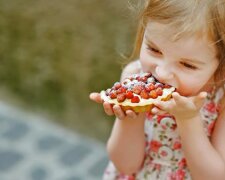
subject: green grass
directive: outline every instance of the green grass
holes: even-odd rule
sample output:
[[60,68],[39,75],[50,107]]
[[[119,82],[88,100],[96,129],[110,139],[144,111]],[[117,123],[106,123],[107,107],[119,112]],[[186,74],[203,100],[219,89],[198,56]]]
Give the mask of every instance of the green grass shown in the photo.
[[131,13],[127,8],[128,2],[117,0],[112,1],[98,0],[51,0],[47,1],[41,0],[13,0],[9,1],[5,0],[0,0],[0,73],[1,89],[7,91],[7,95],[23,104],[23,107],[30,110],[47,114],[58,123],[66,127],[95,138],[105,141],[108,137],[112,124],[114,118],[106,116],[103,111],[102,106],[91,102],[88,98],[88,94],[93,91],[99,91],[112,85],[113,82],[119,80],[122,64],[127,60],[122,58],[121,54],[129,55],[132,49],[136,27],[135,22]]

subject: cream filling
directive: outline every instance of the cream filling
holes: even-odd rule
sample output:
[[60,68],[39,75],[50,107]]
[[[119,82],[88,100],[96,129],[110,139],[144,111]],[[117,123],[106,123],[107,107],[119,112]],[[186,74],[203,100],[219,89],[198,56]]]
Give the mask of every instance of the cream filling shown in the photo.
[[117,101],[117,99],[112,99],[108,96],[106,95],[105,91],[101,91],[100,96],[101,94],[101,97],[104,101],[109,103],[112,104],[120,105],[125,106],[143,106],[151,104],[153,104],[155,101],[163,99],[169,96],[175,89],[175,88],[173,87],[169,88],[163,89],[163,95],[161,96],[159,96],[155,99],[149,98],[151,99],[144,99],[139,96],[140,95],[134,94],[139,97],[140,101],[139,103],[132,103],[130,99],[126,99],[125,101],[120,103],[120,102]]

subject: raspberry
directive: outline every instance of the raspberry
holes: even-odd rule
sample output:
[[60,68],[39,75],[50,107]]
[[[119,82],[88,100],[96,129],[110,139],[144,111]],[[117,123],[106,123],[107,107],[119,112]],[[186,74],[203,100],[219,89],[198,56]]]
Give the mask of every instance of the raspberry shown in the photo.
[[115,91],[113,91],[109,93],[110,98],[113,99],[117,98],[117,95]]
[[149,94],[150,98],[156,99],[155,98],[159,97],[158,96],[156,92],[156,90],[152,90],[152,92],[151,90]]
[[136,85],[136,87],[135,85],[132,91],[136,94],[140,94],[140,93],[143,89],[144,88],[140,85]]
[[163,92],[162,88],[160,87],[159,86],[156,90],[156,92],[158,96],[162,96]]
[[139,103],[140,101],[139,97],[138,96],[134,96],[131,100],[132,103]]
[[149,97],[149,95],[147,91],[146,90],[142,90],[140,94],[140,96],[144,99],[148,99]]
[[123,102],[126,98],[125,94],[121,93],[123,94],[118,94],[117,97],[117,101],[119,102]]
[[134,96],[132,92],[133,91],[127,91],[126,96],[127,99],[132,99]]

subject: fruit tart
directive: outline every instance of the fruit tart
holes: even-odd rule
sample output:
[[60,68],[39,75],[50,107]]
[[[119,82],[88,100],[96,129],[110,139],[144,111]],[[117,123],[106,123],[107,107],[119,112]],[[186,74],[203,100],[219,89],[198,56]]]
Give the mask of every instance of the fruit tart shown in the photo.
[[153,77],[151,73],[141,73],[139,74],[135,74],[129,77],[125,78],[123,82],[116,82],[113,86],[113,87],[108,89],[105,91],[101,91],[101,97],[104,101],[109,103],[112,104],[120,105],[124,111],[130,109],[136,112],[148,112],[152,109],[154,105],[154,101],[158,100],[165,101],[169,100],[171,98],[172,94],[175,90],[175,88],[169,85],[161,83],[154,77]]

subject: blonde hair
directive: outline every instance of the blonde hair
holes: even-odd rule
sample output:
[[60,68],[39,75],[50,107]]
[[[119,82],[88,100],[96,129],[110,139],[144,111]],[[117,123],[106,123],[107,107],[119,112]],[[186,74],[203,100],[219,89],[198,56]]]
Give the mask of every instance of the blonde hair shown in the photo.
[[139,22],[135,45],[132,55],[133,59],[139,56],[141,46],[146,26],[149,20],[168,24],[169,26],[176,27],[177,32],[174,35],[173,39],[176,40],[184,36],[190,36],[194,34],[202,35],[206,33],[209,39],[214,44],[217,51],[217,58],[219,61],[219,65],[215,73],[215,81],[221,83],[221,77],[224,81],[225,73],[225,0],[146,0],[143,8],[139,15]]

